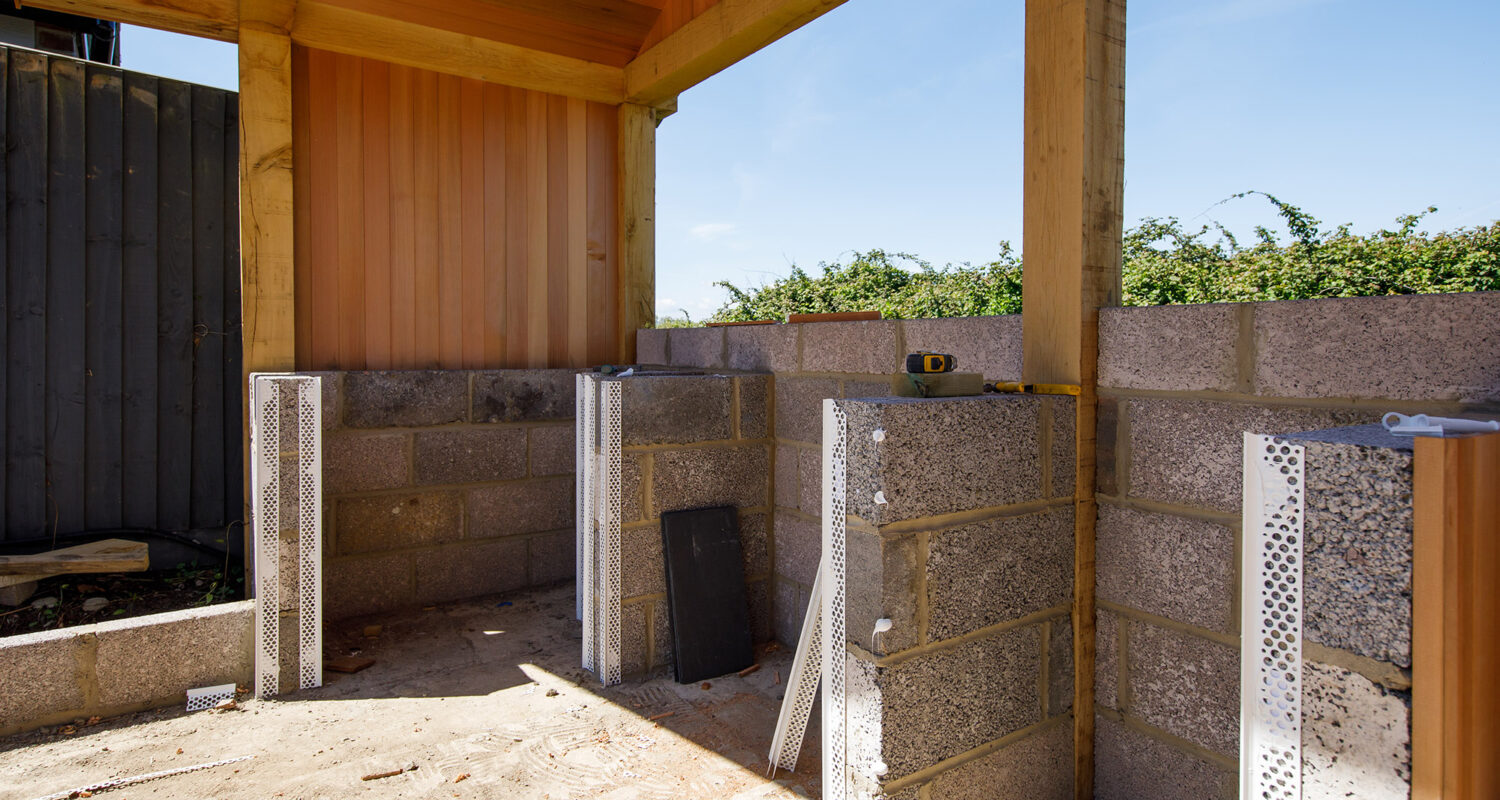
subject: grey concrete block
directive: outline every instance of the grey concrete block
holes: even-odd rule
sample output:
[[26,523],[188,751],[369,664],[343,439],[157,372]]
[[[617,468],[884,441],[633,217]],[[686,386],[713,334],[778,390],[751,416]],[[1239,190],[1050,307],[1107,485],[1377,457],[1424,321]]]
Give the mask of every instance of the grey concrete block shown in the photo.
[[930,534],[926,573],[926,585],[930,641],[940,641],[1070,602],[1072,588],[1074,525],[1071,505],[1023,516],[996,518]]
[[248,683],[252,676],[254,602],[244,601],[97,624],[92,631],[99,641],[94,672],[98,679],[99,703],[105,707],[136,703],[173,701],[183,697],[187,689],[227,683]]
[[395,371],[391,372],[349,372],[344,375],[343,425],[359,428],[420,427],[461,422],[467,420],[470,373],[465,371]]
[[1122,412],[1128,407],[1130,431],[1130,496],[1233,513],[1239,512],[1242,498],[1243,433],[1280,434],[1375,422],[1378,412],[1354,409],[1266,407],[1248,404],[1153,398],[1139,398],[1120,403]]
[[326,431],[341,427],[343,412],[342,401],[344,377],[346,373],[333,371],[300,373],[319,378],[322,416],[322,428]]
[[1355,673],[1340,668],[1309,661],[1304,663],[1302,688],[1303,798],[1315,800],[1356,797],[1366,800],[1406,800],[1411,794],[1411,758],[1409,694],[1404,698]]
[[[978,372],[991,380],[1017,381],[1021,379],[1022,347],[1022,319],[1017,315],[911,320],[904,320],[906,352],[928,351],[953,354],[956,358],[959,371]],[[882,370],[888,372],[900,371],[898,367]]]
[[882,753],[893,781],[1040,721],[1038,679],[1040,672],[1040,644],[1039,625],[1007,630],[987,638],[920,655],[884,668],[873,668],[882,707]]
[[1211,522],[1100,503],[1096,528],[1097,591],[1100,599],[1211,630],[1231,633],[1237,624],[1234,602],[1236,589],[1235,530]]
[[798,371],[798,338],[801,325],[775,324],[777,325],[735,326],[726,328],[728,356],[728,368],[738,370],[764,370],[780,373]]
[[539,585],[574,579],[576,568],[575,552],[576,544],[576,535],[574,531],[568,530],[532,536],[528,538],[529,580],[530,585]]
[[463,499],[459,492],[426,492],[428,493],[341,499],[335,501],[336,525],[336,550],[341,555],[380,552],[457,540],[463,533]]
[[1132,700],[1130,711],[1149,723],[1182,738],[1232,758],[1237,755],[1239,740],[1239,654],[1236,648],[1176,630],[1170,630],[1132,620],[1129,624],[1129,677]]
[[529,474],[533,476],[562,475],[572,475],[575,471],[576,445],[575,432],[573,425],[557,425],[532,427],[528,430],[530,467]]
[[368,558],[346,558],[325,562],[324,595],[325,619],[334,620],[392,610],[415,604],[410,553],[397,553]]
[[1052,473],[1052,497],[1071,497],[1075,494],[1076,478],[1076,420],[1077,410],[1076,401],[1070,397],[1047,397],[1044,402],[1050,406],[1052,421],[1051,467]]
[[575,369],[542,369],[537,370],[505,370],[475,372],[474,379],[471,420],[477,423],[499,423],[567,419],[575,417],[576,400]]
[[621,671],[624,676],[633,676],[645,673],[649,667],[649,631],[647,619],[651,611],[651,602],[646,601],[633,603],[623,604],[621,608]]
[[513,538],[486,542],[477,542],[418,552],[412,555],[415,571],[415,600],[419,603],[434,603],[512,591],[527,585],[528,552],[526,539]]
[[854,399],[883,398],[895,396],[888,378],[873,380],[843,380],[842,394],[843,398]]
[[800,450],[796,447],[778,443],[775,447],[774,488],[774,504],[781,507],[798,509],[800,500]]
[[744,574],[747,579],[751,579],[770,575],[772,568],[769,547],[768,515],[763,513],[739,514],[739,526]]
[[1103,715],[1096,714],[1095,751],[1095,797],[1099,800],[1231,800],[1238,797],[1237,773],[1221,765],[1181,751],[1130,726]]
[[1411,667],[1413,519],[1413,455],[1403,450],[1316,442],[1305,442],[1303,634],[1307,640],[1404,667]]
[[414,477],[417,484],[426,485],[488,482],[521,478],[526,476],[526,430],[520,427],[470,428],[416,433],[414,447]]
[[[920,557],[915,535],[890,537],[851,528],[846,537],[847,596],[846,601],[847,636],[865,649],[880,655],[898,652],[922,644],[918,621],[918,600],[920,596]],[[872,636],[876,621],[883,618],[892,620],[893,626],[876,641]]]
[[786,440],[814,443],[821,442],[822,422],[822,400],[840,397],[840,383],[836,379],[792,377],[777,377],[775,391],[775,416],[776,438]]
[[1367,397],[1409,400],[1444,400],[1476,403],[1500,400],[1500,293],[1486,293],[1348,298],[1254,304],[1257,365],[1254,384],[1257,394],[1290,397]]
[[941,773],[928,783],[931,798],[946,800],[1069,800],[1074,797],[1072,727],[1067,724],[1055,724],[991,753]]
[[647,365],[668,365],[667,351],[668,331],[664,329],[641,329],[636,331],[637,363]]
[[669,342],[669,354],[671,366],[680,367],[692,367],[716,369],[725,367],[725,327],[705,328],[681,328],[668,330]]
[[1236,391],[1238,387],[1237,344],[1239,337],[1239,306],[1232,304],[1207,304],[1100,309],[1098,379],[1100,387],[1181,391]]
[[355,435],[333,434],[324,438],[324,490],[326,494],[392,489],[410,485],[410,435],[403,433],[384,433],[375,435]]
[[83,709],[88,699],[83,684],[92,677],[80,674],[82,653],[92,640],[74,630],[65,629],[17,635],[0,638],[0,674],[6,675],[4,691],[0,691],[0,732],[16,730],[48,715]]
[[646,497],[649,489],[646,468],[652,456],[648,453],[623,452],[621,456],[621,520],[623,524],[645,519]]
[[629,446],[660,444],[681,444],[730,439],[733,379],[725,376],[649,376],[633,377],[620,380],[622,397],[622,445]]
[[798,495],[796,499],[796,505],[803,513],[818,517],[822,517],[822,451],[820,447],[803,448],[798,451]]
[[741,376],[736,379],[739,409],[739,437],[743,439],[763,439],[770,435],[769,425],[770,376]]
[[820,372],[888,374],[903,369],[902,353],[898,353],[899,322],[894,320],[874,320],[868,321],[802,323],[802,352],[800,369],[805,372]]
[[770,487],[769,460],[769,445],[744,445],[739,446],[660,451],[653,453],[651,497],[653,517],[659,516],[661,512],[724,505],[746,508],[768,505]]
[[672,630],[670,622],[670,610],[665,600],[651,601],[652,627],[652,667],[659,667],[670,666],[673,662],[673,647]]
[[570,477],[532,479],[473,489],[467,493],[468,531],[467,538],[476,539],[502,537],[572,528],[575,517],[574,480]]
[[662,534],[659,525],[653,523],[642,527],[626,528],[621,531],[621,581],[620,596],[626,599],[664,593],[666,589]]
[[1048,673],[1047,678],[1048,694],[1047,715],[1052,716],[1068,713],[1073,707],[1074,693],[1074,662],[1072,625],[1070,616],[1064,615],[1050,621],[1048,644]]
[[[930,399],[890,398],[881,400],[841,402],[848,416],[848,512],[874,524],[1031,501],[1041,498],[1039,439],[1040,398],[1032,395]],[[884,440],[878,443],[872,438],[875,430],[884,430]],[[883,494],[885,504],[875,503],[877,491]]]
[[774,558],[776,575],[790,579],[806,586],[812,585],[821,555],[821,528],[817,522],[811,522],[779,510],[775,514],[774,533]]
[[1119,642],[1120,618],[1108,609],[1098,608],[1096,612],[1096,646],[1095,679],[1094,687],[1096,705],[1119,710],[1120,705],[1118,688],[1120,684],[1119,669]]
[[753,643],[759,644],[774,640],[773,623],[773,613],[770,588],[773,581],[766,579],[749,582],[746,587],[748,611]]
[[788,579],[779,576],[772,580],[773,623],[775,639],[786,647],[795,648],[798,642],[810,598],[807,589]]

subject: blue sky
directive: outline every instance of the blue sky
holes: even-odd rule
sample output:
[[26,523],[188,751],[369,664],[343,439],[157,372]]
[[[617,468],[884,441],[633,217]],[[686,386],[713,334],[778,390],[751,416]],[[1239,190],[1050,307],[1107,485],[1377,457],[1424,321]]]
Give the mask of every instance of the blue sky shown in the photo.
[[[658,313],[702,318],[723,303],[715,279],[749,286],[869,248],[911,252],[935,263],[990,261],[1002,239],[1021,247],[1023,8],[1022,0],[850,0],[845,5],[680,97],[680,111],[658,129]],[[1492,38],[1500,26],[1500,4],[1460,0],[1419,3],[1376,0],[1130,0],[1127,28],[1126,225],[1146,216],[1175,216],[1198,223],[1214,219],[1247,236],[1254,225],[1275,222],[1270,206],[1254,198],[1212,207],[1230,194],[1253,188],[1273,193],[1331,224],[1349,222],[1362,231],[1390,225],[1397,215],[1436,205],[1428,229],[1478,225],[1500,218],[1500,60]],[[126,67],[233,88],[235,67],[233,47],[131,28],[122,39]]]

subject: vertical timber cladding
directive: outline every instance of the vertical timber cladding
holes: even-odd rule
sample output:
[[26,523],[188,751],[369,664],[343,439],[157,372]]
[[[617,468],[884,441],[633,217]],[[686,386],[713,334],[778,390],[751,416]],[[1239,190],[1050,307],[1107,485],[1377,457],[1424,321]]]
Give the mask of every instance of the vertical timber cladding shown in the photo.
[[93,530],[139,528],[173,531],[221,530],[241,518],[242,472],[240,427],[240,295],[237,230],[237,97],[233,93],[26,50],[0,48],[0,265],[0,303],[8,313],[0,331],[0,392],[3,462],[0,466],[1,540],[20,541]]
[[617,112],[616,107],[298,46],[293,51],[293,127],[295,136],[297,364],[300,369],[448,369],[582,366],[615,361],[619,348],[620,281],[617,252]]

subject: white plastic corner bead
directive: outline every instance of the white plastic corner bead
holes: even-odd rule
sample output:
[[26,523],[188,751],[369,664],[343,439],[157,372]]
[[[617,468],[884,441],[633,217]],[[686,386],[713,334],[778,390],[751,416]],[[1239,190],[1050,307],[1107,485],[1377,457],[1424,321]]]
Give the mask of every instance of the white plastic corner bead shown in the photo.
[[618,684],[622,678],[621,641],[621,494],[622,394],[620,382],[582,374],[576,386],[579,392],[577,429],[579,445],[580,555],[577,577],[581,594],[579,602],[583,622],[582,665],[606,686]]
[[822,665],[824,693],[822,707],[822,786],[824,800],[845,800],[851,796],[852,773],[849,768],[847,746],[846,684],[847,510],[847,417],[835,400],[825,400],[823,415],[822,527],[823,571],[820,595],[822,623]]
[[186,712],[193,712],[213,708],[232,700],[235,696],[236,687],[233,683],[186,690]]

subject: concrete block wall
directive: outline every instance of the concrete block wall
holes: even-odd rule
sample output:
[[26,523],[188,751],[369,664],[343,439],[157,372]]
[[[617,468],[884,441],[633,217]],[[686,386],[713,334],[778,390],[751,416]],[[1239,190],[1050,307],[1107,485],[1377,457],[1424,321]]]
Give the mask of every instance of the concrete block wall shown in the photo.
[[[1500,399],[1500,293],[1107,309],[1100,318],[1097,547],[1096,786],[1098,798],[1208,798],[1237,796],[1239,635],[1241,432],[1280,434],[1371,423],[1388,411],[1452,414],[1496,409]],[[1336,679],[1399,694],[1406,679],[1390,651],[1365,656],[1324,656]],[[1353,654],[1352,643],[1320,646]]]
[[771,435],[770,376],[762,374],[645,374],[621,379],[622,497],[622,628],[621,655],[623,672],[628,676],[671,664],[672,642],[665,579],[660,519],[663,512],[727,505],[737,507],[753,640],[760,643],[771,639]]
[[[1073,398],[1017,395],[923,400],[894,398],[841,401],[848,418],[847,665],[851,766],[872,795],[919,798],[1070,798],[1073,794],[1071,714],[1073,677],[1071,623],[1074,525],[1071,448],[1063,458],[1052,447],[1062,419],[1073,420]],[[891,619],[892,629],[874,638],[876,619]],[[883,775],[869,765],[884,764]]]
[[572,579],[574,571],[574,369],[549,370],[348,372],[316,373],[324,380],[325,616],[332,619],[501,592]]

